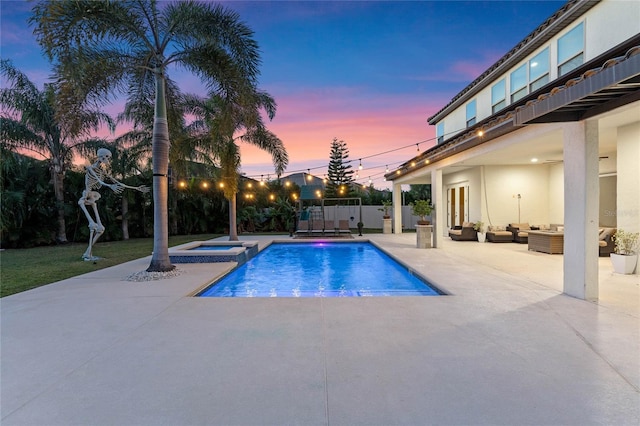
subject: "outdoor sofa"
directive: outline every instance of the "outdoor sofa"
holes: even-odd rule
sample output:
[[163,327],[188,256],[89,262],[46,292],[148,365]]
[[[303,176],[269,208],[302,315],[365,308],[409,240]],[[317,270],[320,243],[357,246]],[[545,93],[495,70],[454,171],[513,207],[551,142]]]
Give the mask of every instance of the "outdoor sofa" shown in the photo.
[[491,225],[493,226],[488,226],[486,234],[486,240],[490,242],[496,243],[513,242],[513,235],[511,231],[507,231],[505,226],[497,226]]

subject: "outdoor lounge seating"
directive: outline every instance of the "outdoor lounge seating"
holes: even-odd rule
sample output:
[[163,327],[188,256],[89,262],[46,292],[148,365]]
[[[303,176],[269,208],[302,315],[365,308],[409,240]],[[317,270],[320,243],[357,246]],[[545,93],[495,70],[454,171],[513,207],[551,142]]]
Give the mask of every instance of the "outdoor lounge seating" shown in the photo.
[[599,228],[599,257],[609,257],[612,252],[614,252],[615,244],[612,238],[616,231],[616,228]]
[[298,223],[298,227],[296,231],[296,235],[304,235],[309,234],[309,221],[307,220],[299,220]]
[[452,240],[459,241],[478,241],[477,232],[474,228],[474,224],[470,222],[465,222],[460,226],[455,226],[449,230],[449,236]]
[[311,221],[311,234],[314,235],[320,235],[324,234],[325,224],[323,220],[317,220],[317,219]]
[[339,234],[351,234],[351,231],[349,227],[349,221],[347,220],[339,220],[339,226],[338,230]]
[[534,229],[538,228],[533,228],[527,223],[511,223],[506,229],[511,232],[513,237],[513,241],[519,243],[524,244],[528,244],[528,231]]
[[490,242],[496,243],[511,242],[513,241],[513,236],[512,232],[506,230],[506,226],[489,226],[486,233],[486,240]]

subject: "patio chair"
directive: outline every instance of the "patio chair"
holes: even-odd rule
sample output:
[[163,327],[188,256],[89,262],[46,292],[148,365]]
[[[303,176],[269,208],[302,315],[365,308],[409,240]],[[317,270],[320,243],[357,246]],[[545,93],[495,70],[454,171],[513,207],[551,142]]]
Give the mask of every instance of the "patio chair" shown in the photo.
[[449,230],[449,236],[452,240],[459,241],[478,241],[477,232],[474,228],[474,224],[470,222],[465,222],[460,226],[455,226]]
[[298,223],[298,228],[296,231],[296,235],[300,234],[304,235],[309,234],[309,221],[307,220],[299,220]]
[[599,257],[609,257],[612,252],[614,252],[615,244],[612,238],[616,231],[616,228],[599,228]]
[[507,228],[508,231],[512,232],[513,237],[513,241],[519,243],[524,244],[528,244],[528,231],[534,229],[527,223],[511,223]]
[[311,227],[310,231],[312,235],[322,235],[324,232],[324,227],[325,225],[323,220],[319,220],[315,219],[317,220],[312,220],[311,225]]
[[335,235],[338,233],[338,229],[336,228],[334,220],[325,220],[324,227],[324,234],[327,235]]
[[339,234],[351,234],[351,231],[349,227],[349,221],[347,220],[339,220],[339,226],[338,230]]

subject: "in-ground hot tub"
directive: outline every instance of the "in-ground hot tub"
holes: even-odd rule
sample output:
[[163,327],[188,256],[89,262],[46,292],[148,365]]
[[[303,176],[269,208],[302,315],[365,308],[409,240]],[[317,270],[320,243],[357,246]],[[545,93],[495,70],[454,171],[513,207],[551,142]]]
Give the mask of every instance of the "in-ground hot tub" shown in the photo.
[[226,262],[236,262],[240,265],[255,256],[258,252],[258,241],[195,241],[168,249],[171,263],[203,263]]

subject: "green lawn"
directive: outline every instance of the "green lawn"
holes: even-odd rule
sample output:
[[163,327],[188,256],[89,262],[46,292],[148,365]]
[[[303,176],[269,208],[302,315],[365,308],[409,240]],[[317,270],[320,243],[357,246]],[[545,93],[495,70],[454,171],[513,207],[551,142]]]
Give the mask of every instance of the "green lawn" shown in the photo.
[[[71,277],[105,268],[150,255],[153,248],[153,242],[152,238],[112,242],[98,242],[94,247],[94,255],[104,258],[95,263],[84,261],[82,255],[86,249],[87,244],[73,243],[64,245],[32,248],[28,249],[10,249],[0,252],[0,297],[7,296]],[[219,237],[220,234],[173,236],[169,238],[169,247],[192,241],[203,240]]]

